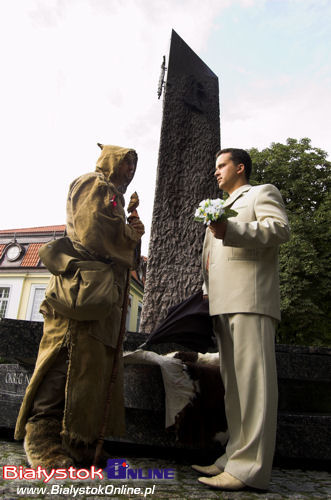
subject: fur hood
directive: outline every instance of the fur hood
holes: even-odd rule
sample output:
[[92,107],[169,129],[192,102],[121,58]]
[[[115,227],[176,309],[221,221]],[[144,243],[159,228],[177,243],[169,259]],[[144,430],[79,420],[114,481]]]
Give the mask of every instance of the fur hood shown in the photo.
[[[103,145],[99,143],[98,144],[102,151],[96,163],[96,172],[102,173],[108,181],[112,182],[112,177],[116,174],[119,167],[127,154],[131,152],[135,160],[136,165],[138,157],[136,151],[131,148],[126,148],[118,146],[112,145]],[[124,192],[127,186],[125,187]]]

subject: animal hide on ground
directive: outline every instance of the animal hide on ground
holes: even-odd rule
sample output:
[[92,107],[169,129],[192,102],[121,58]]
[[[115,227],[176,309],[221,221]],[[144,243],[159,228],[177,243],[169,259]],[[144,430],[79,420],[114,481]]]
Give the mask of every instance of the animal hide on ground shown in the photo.
[[166,422],[165,427],[175,431],[177,439],[184,444],[188,445],[207,446],[218,435],[223,445],[226,438],[227,425],[224,407],[224,389],[219,369],[219,354],[202,354],[194,352],[176,352],[165,355],[160,355],[150,351],[138,350],[132,353],[124,353],[124,363],[155,364],[160,366],[165,390]]

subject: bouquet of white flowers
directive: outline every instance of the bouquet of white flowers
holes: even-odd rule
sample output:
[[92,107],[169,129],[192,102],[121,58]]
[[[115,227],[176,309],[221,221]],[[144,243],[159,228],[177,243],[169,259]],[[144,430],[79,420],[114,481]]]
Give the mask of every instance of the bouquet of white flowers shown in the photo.
[[209,226],[211,222],[218,222],[226,220],[227,218],[236,216],[237,212],[227,207],[224,208],[225,201],[221,199],[207,199],[200,202],[199,207],[196,209],[194,219],[196,221],[201,222],[208,226]]

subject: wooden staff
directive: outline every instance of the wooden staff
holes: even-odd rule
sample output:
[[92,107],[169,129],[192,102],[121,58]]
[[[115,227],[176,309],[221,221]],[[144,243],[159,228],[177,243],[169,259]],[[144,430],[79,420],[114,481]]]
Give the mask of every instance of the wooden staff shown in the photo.
[[[109,384],[104,416],[97,443],[93,462],[96,467],[98,464],[105,439],[105,435],[111,406],[112,396],[119,369],[119,360],[126,329],[125,327],[129,298],[131,268],[129,268],[127,272],[126,282],[123,301],[119,335],[115,351],[114,360]],[[136,192],[131,195],[128,211],[130,214],[129,220],[133,217],[138,217],[137,208],[139,204],[139,199]]]

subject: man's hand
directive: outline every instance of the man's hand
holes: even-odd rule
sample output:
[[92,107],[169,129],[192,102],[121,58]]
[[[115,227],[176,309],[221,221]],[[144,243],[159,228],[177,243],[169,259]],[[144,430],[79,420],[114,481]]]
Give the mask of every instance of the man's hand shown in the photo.
[[140,237],[145,233],[145,229],[144,226],[139,217],[135,216],[131,216],[128,218],[128,222],[131,227],[137,232]]
[[210,229],[212,233],[215,238],[223,240],[225,236],[227,225],[228,224],[224,221],[225,222],[213,222],[209,225],[209,229]]

